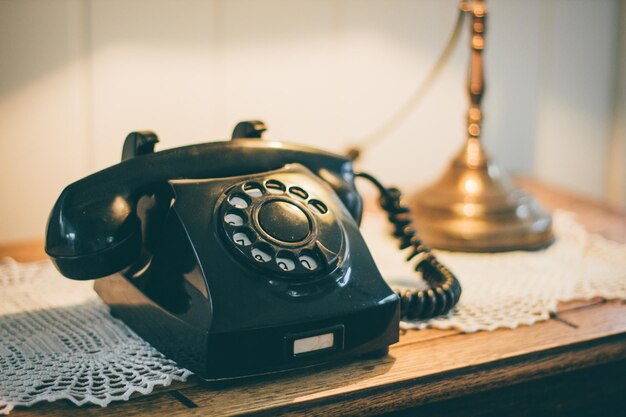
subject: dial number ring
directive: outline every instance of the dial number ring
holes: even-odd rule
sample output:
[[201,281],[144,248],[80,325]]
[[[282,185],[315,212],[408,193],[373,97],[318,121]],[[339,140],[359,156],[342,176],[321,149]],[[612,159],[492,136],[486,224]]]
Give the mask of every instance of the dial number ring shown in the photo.
[[[274,178],[269,178],[262,181],[256,180],[244,181],[228,189],[217,214],[229,246],[249,260],[251,264],[275,275],[290,279],[304,279],[323,271],[327,271],[336,264],[336,257],[329,257],[325,252],[320,250],[319,237],[318,217],[330,215],[327,206],[302,186],[295,184],[286,184]],[[272,223],[280,221],[285,210],[294,210],[297,233],[293,236],[281,234],[280,226]],[[269,214],[265,214],[265,222],[259,219],[259,211],[271,204],[280,208]],[[321,203],[325,212],[311,209],[310,200],[317,205]],[[309,232],[303,233],[304,222]]]

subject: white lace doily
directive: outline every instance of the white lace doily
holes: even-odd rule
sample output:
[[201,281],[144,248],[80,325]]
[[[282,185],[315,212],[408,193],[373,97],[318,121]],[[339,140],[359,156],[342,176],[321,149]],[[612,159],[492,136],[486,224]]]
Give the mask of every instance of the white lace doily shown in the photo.
[[[92,283],[73,281],[63,278],[48,261],[21,265],[10,259],[0,260],[0,414],[7,413],[17,405],[28,406],[37,402],[67,399],[78,405],[92,403],[104,406],[114,400],[127,400],[134,392],[149,393],[157,385],[168,385],[174,380],[185,380],[190,372],[175,365],[114,318],[92,289]],[[557,212],[554,216],[554,227],[557,240],[549,249],[538,252],[517,252],[490,255],[482,254],[438,253],[441,258],[459,277],[463,286],[463,294],[459,305],[449,316],[425,322],[402,323],[404,327],[415,328],[431,327],[443,329],[455,328],[467,332],[517,326],[547,320],[559,302],[600,296],[609,299],[626,298],[626,245],[621,245],[587,233],[569,213]],[[404,263],[394,241],[389,236],[384,217],[373,214],[366,218],[363,232],[381,270],[393,286],[415,286],[416,279],[409,265]]]
[[[550,312],[556,312],[558,303],[576,300],[586,300],[597,297],[608,299],[626,299],[626,246],[586,232],[583,226],[578,223],[571,212],[557,211],[553,216],[553,229],[557,240],[545,250],[534,252],[521,251],[495,254],[475,254],[447,252],[436,252],[439,259],[455,273],[461,282],[463,289],[462,297],[456,309],[445,317],[425,321],[403,322],[402,327],[408,329],[434,328],[441,329],[456,329],[466,332],[504,328],[513,328],[549,319]],[[389,229],[384,216],[374,213],[365,219],[363,228],[365,237],[382,274],[393,288],[416,287],[415,273],[410,264],[402,263],[402,254],[398,253],[396,240],[389,236]]]
[[128,399],[135,392],[147,394],[157,385],[168,385],[174,380],[185,380],[190,372],[177,366],[136,335],[121,322],[111,316],[107,307],[92,289],[93,283],[74,281],[63,278],[48,261],[20,265],[9,258],[0,261],[0,414],[8,414],[16,405],[29,406],[38,402],[66,399],[78,405],[89,403],[105,406],[112,401]]

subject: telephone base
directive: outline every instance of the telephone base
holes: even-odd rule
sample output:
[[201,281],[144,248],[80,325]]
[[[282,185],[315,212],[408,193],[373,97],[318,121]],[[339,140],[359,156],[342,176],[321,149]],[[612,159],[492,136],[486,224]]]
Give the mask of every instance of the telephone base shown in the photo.
[[[320,311],[320,316],[305,322],[295,320],[291,323],[248,329],[234,327],[230,330],[217,332],[211,328],[201,328],[194,326],[157,304],[132,283],[131,279],[119,274],[95,281],[95,290],[110,307],[113,315],[123,321],[134,331],[162,353],[176,361],[178,365],[192,370],[205,384],[216,384],[309,368],[313,366],[342,362],[349,360],[378,358],[388,354],[388,346],[399,341],[399,304],[397,298],[390,298],[385,302],[365,308],[355,303],[349,314],[327,315],[332,306],[327,306],[326,311]],[[327,347],[302,348],[297,342],[333,334],[333,343]]]

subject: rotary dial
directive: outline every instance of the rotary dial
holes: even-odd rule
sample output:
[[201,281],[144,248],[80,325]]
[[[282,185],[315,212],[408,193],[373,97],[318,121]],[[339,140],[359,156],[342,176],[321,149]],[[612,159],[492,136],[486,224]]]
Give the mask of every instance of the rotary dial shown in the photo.
[[246,181],[229,188],[219,210],[219,220],[230,246],[255,265],[286,278],[306,277],[319,272],[331,270],[337,265],[344,247],[343,231],[327,204],[299,185],[285,183],[273,178],[269,178],[259,181]]

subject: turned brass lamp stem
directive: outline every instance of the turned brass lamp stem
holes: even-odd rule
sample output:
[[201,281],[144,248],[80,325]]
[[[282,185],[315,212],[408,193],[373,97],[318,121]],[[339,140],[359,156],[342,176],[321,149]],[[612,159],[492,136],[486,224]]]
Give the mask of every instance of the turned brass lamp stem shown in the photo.
[[462,148],[439,179],[416,194],[411,204],[416,214],[416,222],[426,243],[435,248],[462,251],[491,252],[524,249],[540,249],[553,241],[551,218],[532,197],[515,186],[506,174],[487,156],[480,139],[483,119],[481,105],[485,90],[483,67],[487,10],[484,0],[468,0],[460,2],[460,11],[471,15],[470,58],[468,76],[469,110],[467,116],[466,140]]
[[484,154],[481,148],[480,139],[482,120],[482,115],[481,104],[485,89],[485,85],[483,69],[483,53],[485,42],[484,32],[485,34],[486,6],[482,0],[471,2],[461,2],[461,9],[467,13],[471,13],[470,59],[468,77],[468,91],[470,102],[467,119],[466,163],[470,166],[477,166],[484,162]]
[[483,2],[479,1],[474,4],[471,11],[472,15],[471,26],[472,32],[470,40],[471,50],[468,84],[469,95],[470,99],[470,108],[468,112],[468,133],[470,137],[479,137],[482,118],[481,111],[481,103],[485,87],[483,71],[483,59],[482,54],[485,42],[484,35],[485,28],[486,10]]

